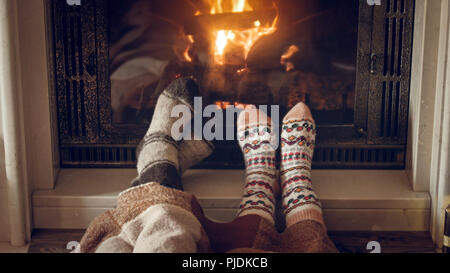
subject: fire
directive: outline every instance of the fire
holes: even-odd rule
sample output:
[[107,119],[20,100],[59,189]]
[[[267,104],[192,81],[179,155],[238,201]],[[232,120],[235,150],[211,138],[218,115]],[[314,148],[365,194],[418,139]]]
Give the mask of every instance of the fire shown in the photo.
[[229,107],[232,106],[237,109],[241,109],[243,110],[248,108],[252,108],[253,106],[253,105],[241,103],[240,102],[236,102],[232,103],[227,101],[216,101],[215,104],[216,105],[218,109],[225,110]]
[[[254,21],[253,26],[247,29],[239,30],[224,30],[226,29],[213,30],[213,36],[214,44],[212,45],[214,53],[214,63],[221,65],[225,64],[225,51],[228,45],[232,44],[238,48],[242,48],[244,53],[244,57],[246,60],[250,50],[256,41],[263,36],[275,32],[278,21],[278,16],[275,16],[274,20],[270,23],[262,25],[261,21],[257,20]],[[231,10],[224,10],[223,5],[224,0],[212,0],[213,2],[211,6],[210,14],[236,13],[249,12],[254,11],[247,0],[228,0],[231,4]]]
[[292,70],[295,69],[294,64],[288,60],[293,56],[293,55],[299,51],[299,49],[297,46],[293,45],[291,45],[287,50],[281,57],[280,63],[286,67],[286,70],[287,72]]
[[219,101],[215,102],[215,103],[218,109],[226,110],[224,109],[226,109],[231,105],[230,102],[224,101]]
[[192,58],[189,56],[189,52],[190,48],[189,47],[185,50],[184,55],[184,57],[187,62],[192,62]]
[[184,57],[187,62],[192,62],[192,58],[190,57],[189,52],[190,51],[192,46],[194,43],[194,39],[192,35],[187,35],[187,37],[190,43],[188,47],[186,49],[184,53]]

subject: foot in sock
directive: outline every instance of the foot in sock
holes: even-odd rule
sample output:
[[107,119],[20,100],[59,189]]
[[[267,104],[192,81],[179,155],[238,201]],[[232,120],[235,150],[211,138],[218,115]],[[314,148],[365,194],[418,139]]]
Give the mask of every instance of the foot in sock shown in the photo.
[[256,109],[246,109],[239,116],[237,125],[238,129],[238,139],[246,164],[246,181],[243,199],[239,208],[238,215],[240,217],[245,215],[254,214],[259,215],[274,223],[275,201],[275,197],[279,191],[276,174],[276,136],[271,129],[271,119],[265,115],[265,113]]
[[198,163],[211,154],[214,148],[210,142],[201,140],[183,140],[178,143],[171,136],[172,125],[179,119],[171,116],[172,109],[177,105],[184,105],[193,111],[193,100],[194,96],[198,95],[198,88],[194,80],[190,78],[182,78],[174,81],[166,88],[160,96],[156,105],[151,124],[146,134],[139,145],[137,152],[137,166],[138,176],[132,183],[132,187],[151,182],[156,182],[167,187],[183,190],[183,186],[181,180],[181,176],[185,170]]
[[286,115],[283,121],[281,136],[281,154],[280,179],[282,191],[282,201],[287,227],[304,220],[315,220],[323,224],[323,220],[320,202],[312,186],[311,173],[311,163],[315,145],[316,127],[311,113],[308,107],[303,103],[299,103]]

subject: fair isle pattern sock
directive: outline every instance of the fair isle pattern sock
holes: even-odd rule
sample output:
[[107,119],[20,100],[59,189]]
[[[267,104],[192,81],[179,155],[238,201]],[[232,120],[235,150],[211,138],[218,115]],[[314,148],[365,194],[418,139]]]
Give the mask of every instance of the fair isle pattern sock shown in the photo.
[[198,94],[198,87],[192,78],[181,78],[172,82],[162,93],[158,99],[149,129],[138,147],[137,170],[139,178],[134,180],[132,186],[143,184],[150,182],[157,182],[167,187],[183,190],[180,175],[179,149],[178,144],[171,136],[171,131],[173,123],[178,120],[178,117],[171,117],[172,108],[178,105],[183,104],[193,109],[193,97]]
[[270,128],[271,120],[261,111],[253,109],[251,110],[244,110],[240,115],[238,119],[238,140],[244,156],[246,164],[246,181],[243,199],[240,205],[238,213],[238,217],[251,214],[259,215],[274,223],[274,215],[276,202],[275,198],[278,184],[276,174],[276,159],[275,148],[276,142],[275,135]]
[[286,219],[286,226],[288,227],[298,222],[305,220],[315,220],[323,224],[321,204],[312,186],[311,173],[311,163],[315,145],[316,127],[309,108],[304,103],[299,103],[287,114],[283,121],[281,136],[281,148],[282,160],[280,168],[280,175],[282,191],[282,199],[283,209]]

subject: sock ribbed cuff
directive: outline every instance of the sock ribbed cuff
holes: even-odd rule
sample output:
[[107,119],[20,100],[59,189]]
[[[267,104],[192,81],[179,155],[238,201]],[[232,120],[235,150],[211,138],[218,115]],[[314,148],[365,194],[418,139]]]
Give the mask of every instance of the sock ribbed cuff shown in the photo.
[[314,205],[307,205],[303,207],[293,211],[285,216],[286,218],[286,227],[289,227],[297,223],[307,220],[312,220],[318,222],[324,226],[325,227],[322,211],[320,208]]

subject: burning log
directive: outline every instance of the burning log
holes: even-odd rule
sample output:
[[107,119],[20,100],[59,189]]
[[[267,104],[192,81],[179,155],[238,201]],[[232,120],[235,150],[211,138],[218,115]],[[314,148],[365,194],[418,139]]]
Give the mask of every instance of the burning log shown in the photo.
[[[277,32],[276,33],[262,37],[254,44],[248,54],[246,62],[248,67],[252,70],[263,70],[280,69],[284,69],[280,63],[280,58],[287,46],[284,41],[284,37]],[[280,42],[273,42],[275,41],[282,41]]]

